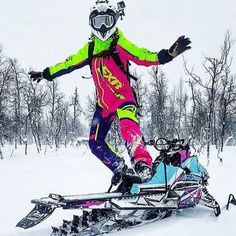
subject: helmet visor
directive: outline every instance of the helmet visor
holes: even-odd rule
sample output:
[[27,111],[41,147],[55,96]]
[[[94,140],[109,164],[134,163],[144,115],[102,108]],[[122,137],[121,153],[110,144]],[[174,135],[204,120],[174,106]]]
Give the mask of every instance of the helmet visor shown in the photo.
[[115,23],[115,19],[114,16],[106,14],[102,15],[99,15],[95,16],[91,19],[92,27],[95,29],[99,29],[103,26],[102,25],[106,26],[106,28],[111,28],[113,27]]

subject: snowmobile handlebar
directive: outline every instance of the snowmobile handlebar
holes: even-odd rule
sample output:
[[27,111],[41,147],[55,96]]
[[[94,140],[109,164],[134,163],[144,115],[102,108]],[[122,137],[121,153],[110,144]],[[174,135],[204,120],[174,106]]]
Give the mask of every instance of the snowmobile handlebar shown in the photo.
[[175,151],[177,151],[181,149],[184,145],[183,145],[185,140],[183,139],[178,139],[168,140],[164,138],[160,138],[156,140],[150,140],[147,142],[145,142],[147,146],[148,145],[153,146],[156,150],[164,152]]

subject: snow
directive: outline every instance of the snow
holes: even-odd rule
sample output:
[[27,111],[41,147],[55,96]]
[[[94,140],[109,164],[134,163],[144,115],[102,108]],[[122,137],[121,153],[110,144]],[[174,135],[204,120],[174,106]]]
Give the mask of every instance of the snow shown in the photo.
[[[82,146],[75,148],[61,148],[57,151],[51,150],[47,150],[47,155],[42,154],[38,154],[34,147],[30,147],[28,156],[24,156],[24,148],[19,146],[17,150],[12,151],[12,147],[8,146],[3,148],[3,155],[5,159],[0,161],[0,236],[49,236],[51,232],[51,226],[57,226],[61,225],[63,219],[70,220],[74,214],[80,214],[80,210],[57,210],[48,219],[32,229],[25,230],[14,227],[34,206],[29,201],[42,197],[48,196],[49,193],[55,193],[65,195],[95,193],[103,192],[107,190],[110,184],[111,172],[102,165],[98,159],[93,156],[86,146]],[[193,209],[188,209],[181,212],[166,219],[144,226],[133,229],[126,230],[111,234],[115,236],[132,235],[139,235],[152,236],[157,235],[166,236],[171,234],[178,235],[189,235],[193,236],[197,235],[206,236],[210,235],[219,236],[225,235],[230,236],[236,235],[236,207],[231,207],[230,211],[224,210],[221,216],[217,218],[213,215],[211,210],[200,206]],[[221,205],[225,205],[229,194],[231,193],[236,194],[235,176],[236,156],[235,158],[236,147],[226,147],[226,151],[222,154],[223,160],[223,165],[220,164],[213,150],[209,169],[210,179],[209,191],[217,200]],[[200,160],[204,165],[206,161],[203,154]]]

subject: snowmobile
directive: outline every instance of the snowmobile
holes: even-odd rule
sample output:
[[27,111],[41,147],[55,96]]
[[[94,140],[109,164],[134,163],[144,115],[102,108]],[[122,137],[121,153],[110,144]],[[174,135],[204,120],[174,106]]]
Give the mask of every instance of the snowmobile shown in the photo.
[[47,197],[31,201],[35,206],[31,212],[17,224],[17,226],[26,229],[33,227],[48,218],[57,208],[68,209],[78,209],[82,210],[82,216],[74,215],[71,221],[64,220],[62,225],[58,228],[52,227],[52,236],[100,235],[102,234],[142,225],[166,218],[179,211],[199,205],[203,205],[211,209],[216,217],[221,214],[221,208],[213,196],[209,194],[207,188],[209,176],[206,169],[199,163],[197,156],[190,154],[190,149],[189,144],[184,145],[184,140],[167,140],[162,138],[157,140],[151,140],[145,143],[152,146],[160,152],[153,163],[154,171],[152,179],[146,183],[131,183],[124,179],[115,191],[112,191],[112,185],[106,193],[63,196],[56,194],[51,194]]

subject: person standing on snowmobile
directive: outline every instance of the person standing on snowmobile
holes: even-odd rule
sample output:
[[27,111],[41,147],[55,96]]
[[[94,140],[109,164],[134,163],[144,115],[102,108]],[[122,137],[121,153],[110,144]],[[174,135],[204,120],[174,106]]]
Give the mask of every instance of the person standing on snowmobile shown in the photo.
[[89,143],[90,148],[93,154],[103,162],[114,174],[112,180],[112,184],[117,185],[122,178],[127,167],[123,158],[113,150],[105,140],[112,123],[116,117],[119,119],[120,130],[122,138],[125,142],[135,171],[142,183],[150,180],[152,176],[152,158],[145,145],[143,134],[139,126],[139,121],[137,117],[137,104],[134,93],[129,81],[133,76],[129,74],[128,69],[129,61],[133,62],[138,65],[150,66],[168,63],[177,56],[190,48],[191,41],[184,36],[179,37],[170,49],[163,49],[159,52],[152,52],[144,48],[138,47],[126,39],[121,30],[117,28],[117,22],[120,16],[124,15],[124,2],[118,3],[118,7],[114,6],[107,0],[98,0],[90,11],[89,22],[92,32],[91,41],[86,43],[77,53],[69,57],[64,61],[55,65],[47,68],[42,72],[37,72],[33,71],[29,72],[31,78],[40,82],[43,78],[49,81],[87,65],[90,66],[96,88],[97,100],[96,110],[93,118],[90,132]]

